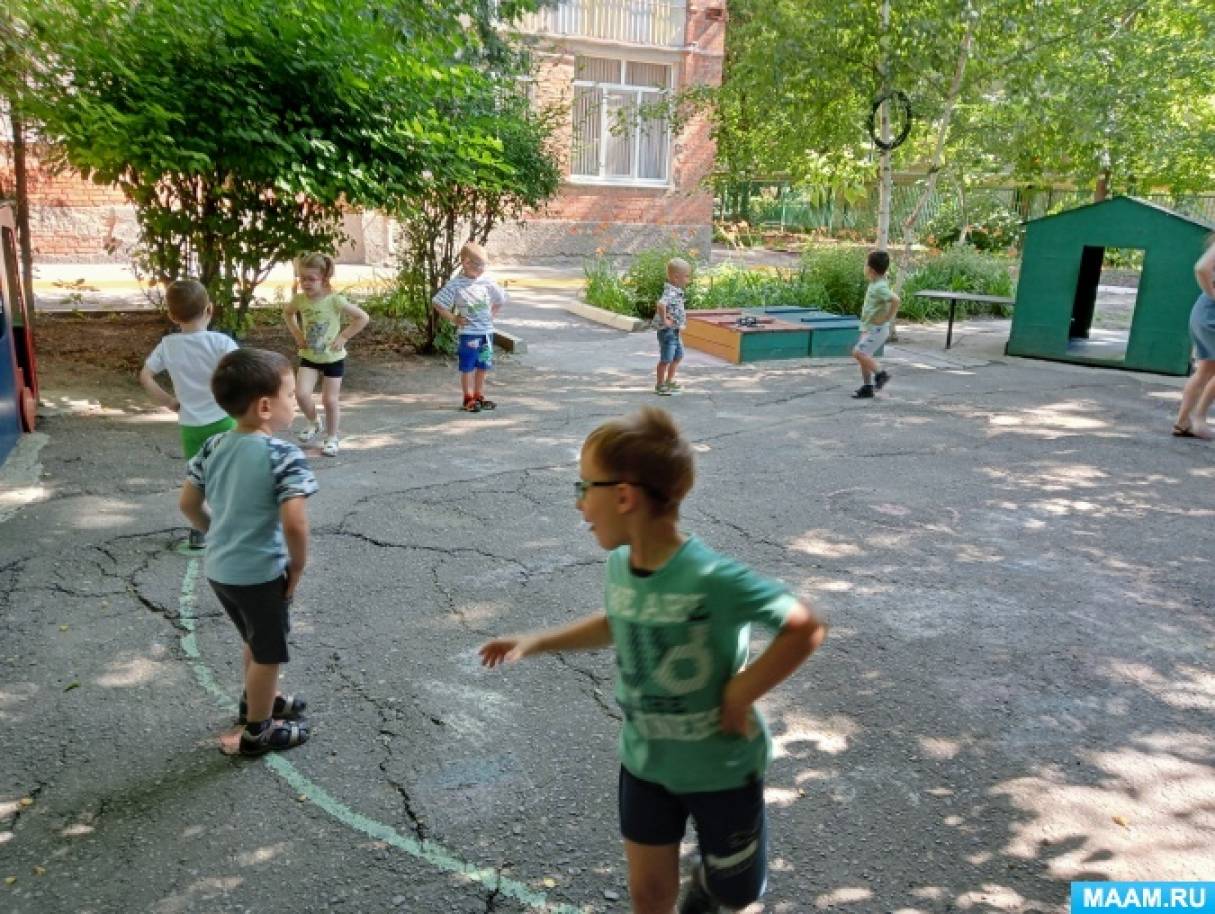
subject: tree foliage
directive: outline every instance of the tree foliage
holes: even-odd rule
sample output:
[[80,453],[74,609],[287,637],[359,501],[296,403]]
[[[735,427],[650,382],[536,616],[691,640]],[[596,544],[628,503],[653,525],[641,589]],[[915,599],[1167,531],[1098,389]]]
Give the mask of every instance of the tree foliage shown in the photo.
[[[411,296],[427,303],[456,270],[460,248],[466,240],[483,245],[494,228],[508,221],[521,219],[525,212],[540,207],[558,191],[560,176],[559,164],[549,150],[554,129],[565,120],[559,109],[534,110],[525,97],[511,90],[493,90],[476,97],[466,97],[447,111],[454,120],[492,124],[501,149],[496,161],[462,160],[457,154],[438,164],[438,172],[394,201],[390,212],[399,220],[405,242],[400,280]],[[434,311],[426,306],[421,348],[432,348],[438,329]]]
[[[829,0],[732,0],[724,85],[717,104],[718,157],[725,173],[733,181],[780,173],[829,193],[873,179],[876,158],[866,131],[869,106],[880,85],[880,62],[889,61],[892,86],[909,93],[917,119],[909,142],[896,152],[895,166],[910,171],[928,164],[939,130],[946,130],[941,166],[960,179],[994,176],[1030,183],[1068,181],[1087,186],[1103,178],[1114,190],[1131,191],[1164,185],[1178,193],[1215,185],[1215,97],[1210,89],[1209,68],[1215,52],[1209,0],[1150,3],[1139,0],[932,0],[892,0],[890,33],[884,43],[879,28],[880,0],[840,3]],[[954,109],[948,103],[970,6],[973,10],[973,45]]]
[[[139,259],[157,281],[192,272],[203,280],[220,306],[233,300],[242,312],[272,265],[307,249],[333,249],[340,236],[340,216],[346,207],[388,208],[433,183],[511,170],[492,119],[452,119],[444,113],[485,95],[494,77],[470,62],[481,57],[490,14],[488,0],[437,0],[424,4],[393,0],[370,7],[354,0],[197,0],[186,8],[166,0],[23,0],[22,14],[42,60],[29,105],[59,165],[74,168],[98,183],[117,184],[133,202],[140,231]],[[510,16],[527,4],[501,3],[500,15]]]

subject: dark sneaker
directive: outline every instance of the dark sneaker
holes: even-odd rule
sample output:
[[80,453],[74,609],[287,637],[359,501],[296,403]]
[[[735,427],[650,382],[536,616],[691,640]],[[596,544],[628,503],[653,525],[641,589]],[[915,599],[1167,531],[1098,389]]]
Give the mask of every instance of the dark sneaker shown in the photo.
[[890,374],[884,370],[880,370],[874,377],[874,388],[879,391],[883,389],[890,380]]
[[856,399],[870,399],[875,397],[875,390],[873,384],[864,384],[853,393],[852,397]]
[[188,548],[201,550],[205,548],[206,544],[206,537],[202,530],[190,529],[189,531],[187,543]]
[[690,870],[687,891],[678,907],[678,914],[720,914],[723,909],[713,897],[704,884],[704,874],[702,860],[698,856],[693,859],[693,864]]
[[463,411],[476,413],[481,411],[482,409],[480,402],[472,398],[466,398],[462,407]]

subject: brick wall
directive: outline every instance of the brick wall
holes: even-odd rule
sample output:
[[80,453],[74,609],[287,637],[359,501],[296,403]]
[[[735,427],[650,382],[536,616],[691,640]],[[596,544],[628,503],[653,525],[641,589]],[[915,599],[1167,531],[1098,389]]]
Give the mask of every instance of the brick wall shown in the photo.
[[[42,262],[99,262],[124,258],[125,252],[136,238],[137,229],[132,211],[119,190],[87,181],[74,172],[55,174],[39,159],[38,150],[35,146],[27,148],[27,168],[31,229],[35,260]],[[0,186],[7,191],[15,187],[10,146],[0,146]]]
[[[689,119],[672,139],[671,182],[667,188],[615,186],[582,184],[568,178],[573,124],[558,133],[556,151],[567,176],[557,197],[540,211],[528,214],[526,226],[502,226],[490,237],[490,253],[498,257],[517,259],[541,256],[586,256],[600,250],[610,254],[631,252],[674,239],[709,250],[714,197],[705,182],[713,167],[715,151],[709,118],[702,112]],[[672,62],[677,90],[697,84],[720,85],[724,52],[725,18],[703,7],[689,7],[686,30],[687,45]],[[568,109],[572,103],[575,49],[550,45],[540,50],[535,95],[538,105],[556,104]],[[599,49],[583,45],[583,53],[630,57],[628,48]]]
[[[557,133],[555,151],[567,176],[557,197],[541,210],[526,215],[524,225],[503,225],[493,233],[489,246],[492,254],[505,260],[631,252],[675,239],[707,250],[711,239],[712,195],[703,182],[713,168],[714,150],[708,117],[697,113],[672,139],[671,186],[659,188],[581,184],[568,178],[573,122]],[[74,173],[55,175],[39,163],[35,149],[29,155],[31,225],[36,261],[47,262],[124,260],[138,235],[133,213],[118,190],[90,183]],[[676,89],[698,84],[720,85],[726,21],[709,6],[688,6],[685,47],[667,57],[674,68]],[[540,49],[535,95],[538,105],[555,104],[568,109],[572,102],[575,51],[570,47],[550,45]],[[387,262],[393,258],[394,227],[381,217],[366,215],[348,219],[345,226],[353,241],[341,253],[344,262]],[[0,189],[13,187],[10,150],[0,145]],[[628,47],[584,48],[584,52],[629,57]],[[722,0],[700,0],[720,8]]]

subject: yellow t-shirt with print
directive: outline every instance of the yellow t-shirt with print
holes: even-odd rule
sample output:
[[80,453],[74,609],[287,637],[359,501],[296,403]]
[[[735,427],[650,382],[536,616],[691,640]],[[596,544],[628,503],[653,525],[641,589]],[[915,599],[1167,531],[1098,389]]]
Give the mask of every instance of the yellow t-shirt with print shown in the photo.
[[300,358],[324,365],[339,361],[347,357],[345,348],[335,350],[330,347],[341,331],[341,313],[347,302],[342,294],[332,293],[315,300],[301,293],[293,297],[292,304],[299,315],[306,345],[298,350]]

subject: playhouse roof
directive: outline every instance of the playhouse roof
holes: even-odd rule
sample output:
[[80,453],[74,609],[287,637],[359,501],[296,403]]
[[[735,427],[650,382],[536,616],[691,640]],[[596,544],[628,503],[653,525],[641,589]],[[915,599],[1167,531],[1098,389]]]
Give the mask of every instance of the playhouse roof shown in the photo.
[[1065,210],[1026,221],[1027,226],[1031,224],[1066,216],[1071,216],[1087,210],[1114,205],[1119,205],[1125,201],[1147,209],[1155,211],[1209,231],[1215,230],[1215,224],[1205,220],[1186,215],[1152,202],[1133,196],[1121,195]]

